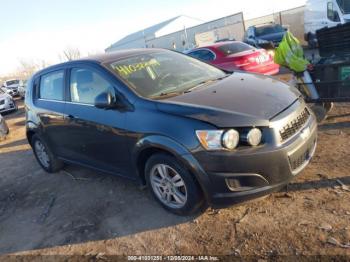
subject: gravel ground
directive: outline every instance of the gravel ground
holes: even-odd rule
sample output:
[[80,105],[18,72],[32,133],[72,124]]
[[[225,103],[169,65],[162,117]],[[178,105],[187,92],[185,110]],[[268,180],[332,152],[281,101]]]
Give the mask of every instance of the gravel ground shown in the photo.
[[166,212],[153,200],[149,193],[131,182],[117,177],[101,174],[79,167],[69,166],[57,174],[47,174],[39,167],[25,138],[23,102],[20,102],[20,111],[5,116],[12,132],[6,140],[0,142],[0,254],[19,254],[72,255],[87,254],[100,257],[111,255],[165,255],[184,254],[201,255],[205,254],[268,258],[302,255],[309,256],[323,255],[334,256],[346,256],[350,259],[350,134],[350,104],[338,104],[327,119],[319,126],[319,142],[315,156],[311,164],[284,190],[259,200],[217,211],[210,209],[198,217],[177,217]]

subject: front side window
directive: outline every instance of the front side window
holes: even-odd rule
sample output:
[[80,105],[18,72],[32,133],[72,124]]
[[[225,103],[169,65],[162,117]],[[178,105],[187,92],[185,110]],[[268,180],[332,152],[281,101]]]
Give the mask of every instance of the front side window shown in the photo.
[[328,19],[334,22],[340,22],[340,20],[338,12],[335,9],[334,11],[334,6],[332,2],[328,2],[327,7],[327,13]]
[[71,76],[70,91],[71,101],[76,103],[89,104],[94,105],[96,97],[103,93],[108,93],[115,94],[114,89],[111,84],[107,81],[99,74],[93,71],[88,69],[78,68],[73,68],[71,71]]
[[63,101],[64,99],[64,71],[62,70],[63,71],[58,71],[46,74],[46,75],[41,76],[40,83],[39,94],[39,98],[43,99],[54,100]]
[[138,55],[121,60],[113,62],[107,65],[137,93],[142,96],[148,98],[156,98],[158,99],[169,93],[176,95],[195,87],[207,81],[224,77],[226,74],[222,71],[214,67],[185,55],[179,54],[175,52],[165,51]]
[[250,27],[247,32],[248,38],[254,38],[254,28],[252,27]]

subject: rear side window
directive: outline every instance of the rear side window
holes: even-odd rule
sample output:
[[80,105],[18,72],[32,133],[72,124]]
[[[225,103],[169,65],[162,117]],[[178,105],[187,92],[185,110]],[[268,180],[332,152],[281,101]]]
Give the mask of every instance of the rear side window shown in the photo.
[[97,96],[103,93],[108,93],[115,94],[114,87],[113,89],[112,85],[99,74],[95,72],[88,69],[77,68],[73,68],[71,72],[71,78],[70,89],[71,101],[76,103],[91,104],[95,104],[95,100]]
[[40,82],[39,93],[39,98],[43,99],[63,101],[64,99],[64,72],[63,70],[61,71],[57,71],[41,76]]
[[236,43],[231,43],[220,46],[218,49],[226,55],[229,55],[238,53],[254,49],[255,48],[247,44],[238,42]]

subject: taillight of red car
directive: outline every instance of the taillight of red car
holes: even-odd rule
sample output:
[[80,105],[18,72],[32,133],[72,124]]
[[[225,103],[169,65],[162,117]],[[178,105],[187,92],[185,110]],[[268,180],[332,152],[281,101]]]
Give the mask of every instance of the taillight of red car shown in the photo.
[[262,64],[273,61],[273,59],[270,54],[269,54],[264,50],[257,50],[257,51],[252,54],[251,54],[237,58],[234,62],[236,66],[241,67],[241,68],[247,66],[254,66]]

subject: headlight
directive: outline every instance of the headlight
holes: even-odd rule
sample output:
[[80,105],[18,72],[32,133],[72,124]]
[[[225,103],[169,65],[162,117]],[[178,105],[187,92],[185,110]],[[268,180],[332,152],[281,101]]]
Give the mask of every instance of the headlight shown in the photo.
[[257,128],[252,128],[247,134],[246,138],[249,145],[254,146],[258,146],[261,142],[262,136],[262,132]]
[[207,150],[220,150],[225,149],[232,150],[238,146],[239,142],[239,132],[233,129],[231,129],[227,131],[221,130],[204,130],[196,131],[196,134],[202,146]]
[[239,135],[238,131],[234,130],[235,129],[231,129],[227,131],[226,131],[223,136],[222,139],[222,143],[224,147],[230,150],[232,150],[236,148],[239,143]]
[[222,130],[200,130],[196,131],[197,137],[203,147],[207,150],[233,150],[238,146],[241,141],[251,146],[257,146],[261,143],[262,139],[262,133],[260,129],[256,128],[249,129],[245,129],[241,130],[241,135],[237,130],[233,129],[227,130],[228,131]]
[[200,142],[205,149],[210,150],[219,150],[223,148],[222,145],[222,135],[224,131],[220,130],[199,130],[201,131],[196,131],[196,134]]

